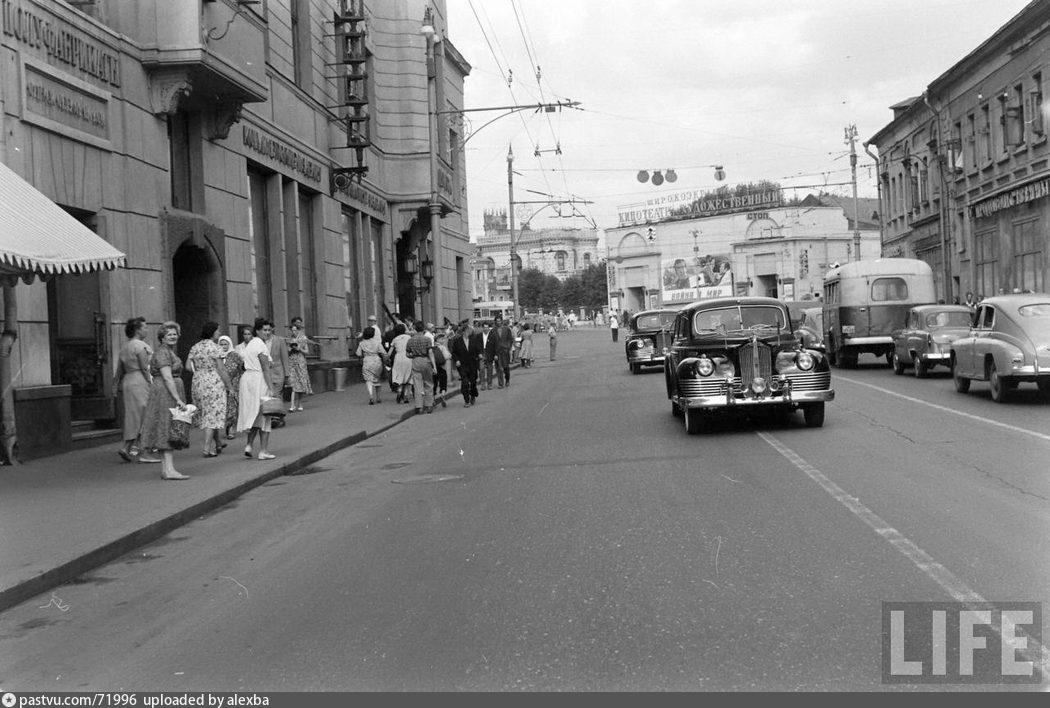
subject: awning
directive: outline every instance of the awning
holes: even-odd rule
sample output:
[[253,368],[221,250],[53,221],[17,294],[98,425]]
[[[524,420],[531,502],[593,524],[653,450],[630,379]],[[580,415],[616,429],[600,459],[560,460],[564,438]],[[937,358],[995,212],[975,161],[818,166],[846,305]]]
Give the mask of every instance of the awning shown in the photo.
[[56,274],[84,273],[104,269],[110,270],[125,264],[125,255],[77,220],[5,165],[0,162],[0,281],[11,286],[20,278],[27,284],[38,276],[45,280]]

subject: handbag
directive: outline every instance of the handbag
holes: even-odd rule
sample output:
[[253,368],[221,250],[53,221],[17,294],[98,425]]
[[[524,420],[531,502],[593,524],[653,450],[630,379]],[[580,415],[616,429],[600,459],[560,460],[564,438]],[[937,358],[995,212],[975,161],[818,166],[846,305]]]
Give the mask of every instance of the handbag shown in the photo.
[[261,398],[260,409],[260,415],[279,418],[283,418],[286,414],[286,411],[281,400],[274,397]]

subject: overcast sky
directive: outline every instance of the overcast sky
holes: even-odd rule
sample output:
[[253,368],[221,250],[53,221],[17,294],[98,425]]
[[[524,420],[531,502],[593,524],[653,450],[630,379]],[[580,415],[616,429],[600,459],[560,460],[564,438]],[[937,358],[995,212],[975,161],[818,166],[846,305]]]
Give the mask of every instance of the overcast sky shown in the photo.
[[[466,108],[574,100],[581,108],[553,113],[520,112],[479,128],[500,113],[470,113],[470,127],[478,131],[466,145],[471,239],[483,233],[483,211],[508,208],[507,149],[513,146],[515,202],[546,199],[535,192],[595,202],[578,208],[601,229],[617,226],[617,207],[675,193],[767,179],[798,188],[801,197],[825,184],[828,192],[851,195],[849,161],[844,128],[857,126],[859,196],[876,196],[874,169],[861,144],[892,120],[890,105],[921,93],[929,83],[978,46],[1029,3],[1024,0],[648,0],[447,0],[449,37],[473,68],[466,80]],[[553,206],[533,216],[531,227],[588,227],[584,218],[558,218]],[[637,181],[638,170],[676,170],[678,180],[658,187]],[[725,182],[715,181],[713,165],[724,165]]]

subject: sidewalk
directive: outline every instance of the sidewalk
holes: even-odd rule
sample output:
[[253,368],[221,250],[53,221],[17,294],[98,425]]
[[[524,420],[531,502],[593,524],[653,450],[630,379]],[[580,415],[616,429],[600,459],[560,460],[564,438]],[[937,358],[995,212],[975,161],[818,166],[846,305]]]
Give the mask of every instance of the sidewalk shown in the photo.
[[[380,433],[415,415],[412,404],[395,404],[396,395],[384,384],[383,403],[369,407],[365,385],[359,381],[348,384],[346,391],[317,394],[306,399],[303,412],[287,415],[287,425],[272,432],[270,451],[278,456],[273,461],[248,460],[243,454],[246,436],[241,432],[217,458],[204,458],[201,453],[202,433],[194,429],[190,448],[174,453],[177,470],[192,477],[186,481],[162,481],[159,464],[124,463],[117,454],[118,443],[32,460],[21,466],[0,468],[0,611],[72,579],[131,550],[156,539],[276,477],[302,469],[335,452]],[[448,400],[457,400],[458,385],[449,387]]]

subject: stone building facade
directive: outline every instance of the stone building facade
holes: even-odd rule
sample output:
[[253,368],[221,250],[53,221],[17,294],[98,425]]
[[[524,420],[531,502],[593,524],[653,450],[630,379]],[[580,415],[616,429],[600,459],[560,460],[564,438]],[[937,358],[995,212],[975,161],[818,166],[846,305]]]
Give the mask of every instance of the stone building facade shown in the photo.
[[1050,247],[1050,146],[1047,139],[1050,123],[1043,88],[1050,72],[1047,56],[1050,49],[1050,5],[1033,2],[925,88],[923,95],[895,105],[893,120],[865,143],[878,147],[881,198],[884,214],[883,255],[918,257],[930,263],[938,279],[939,293],[949,301],[972,291],[978,297],[1014,290],[1047,291],[1047,252]]
[[[82,0],[3,0],[0,93],[2,160],[44,194],[128,256],[126,268],[30,285],[19,299],[20,338],[15,353],[16,387],[69,387],[66,420],[109,421],[118,415],[112,377],[127,318],[142,315],[151,325],[173,319],[182,326],[181,355],[195,342],[203,322],[214,319],[229,335],[259,315],[272,318],[281,333],[296,314],[305,318],[308,336],[322,344],[310,363],[315,389],[325,390],[330,367],[349,365],[355,337],[369,314],[396,312],[434,321],[470,314],[470,260],[461,133],[451,115],[463,105],[463,83],[471,68],[448,39],[445,2],[421,0]],[[65,431],[57,449],[65,447],[72,435]],[[433,33],[421,33],[425,16]]]

